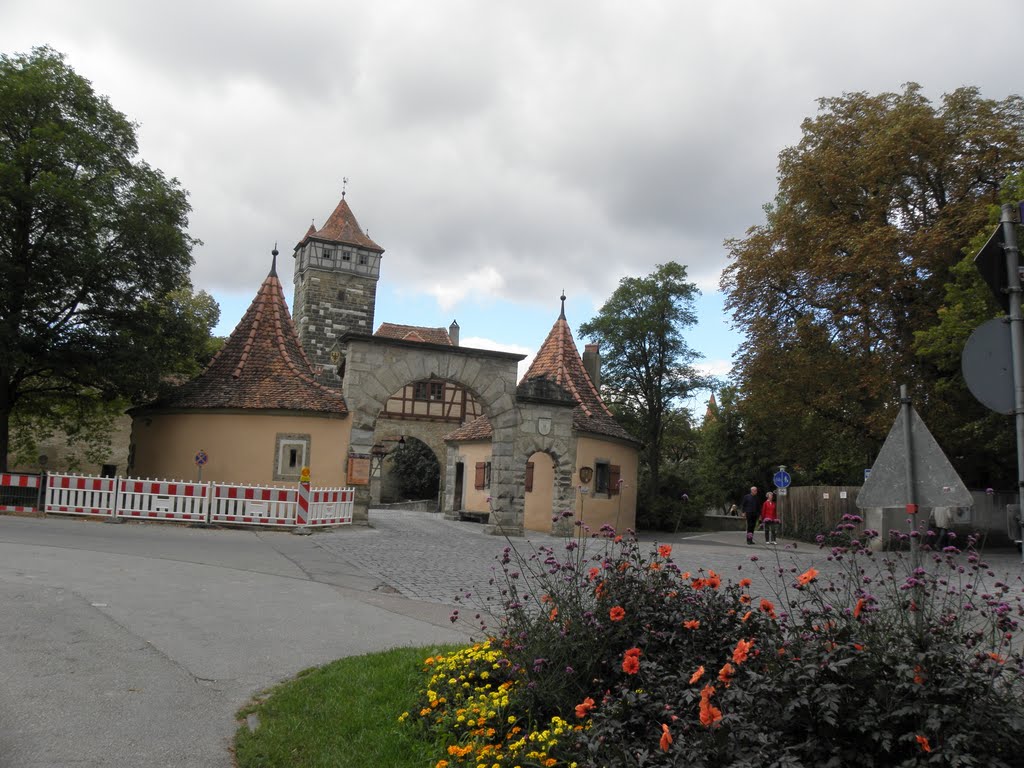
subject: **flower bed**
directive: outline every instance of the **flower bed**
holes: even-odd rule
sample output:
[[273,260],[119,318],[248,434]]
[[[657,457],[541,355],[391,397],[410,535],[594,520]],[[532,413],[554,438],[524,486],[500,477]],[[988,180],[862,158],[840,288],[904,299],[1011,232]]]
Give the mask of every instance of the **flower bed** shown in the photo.
[[1017,619],[1024,611],[1009,584],[985,584],[993,576],[976,552],[928,552],[923,564],[911,565],[901,553],[883,557],[869,549],[870,530],[854,539],[861,520],[850,516],[821,544],[828,549],[827,573],[787,565],[781,553],[771,565],[751,557],[751,578],[726,579],[713,570],[688,572],[674,561],[670,545],[643,552],[636,540],[605,529],[596,538],[567,541],[562,552],[546,547],[527,557],[507,546],[497,570],[504,587],[501,610],[475,614],[485,641],[450,656],[428,659],[420,708],[402,717],[420,724],[439,745],[437,768],[536,766],[802,766],[1021,765],[1019,745],[1024,737],[1024,680]]

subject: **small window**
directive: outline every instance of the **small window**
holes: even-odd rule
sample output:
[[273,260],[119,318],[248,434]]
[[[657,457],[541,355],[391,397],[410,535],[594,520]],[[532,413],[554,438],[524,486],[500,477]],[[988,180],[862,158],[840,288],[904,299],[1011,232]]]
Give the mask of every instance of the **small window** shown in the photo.
[[475,465],[475,478],[474,487],[478,490],[482,490],[490,488],[491,484],[491,462],[477,462]]
[[413,394],[414,400],[418,400],[422,401],[428,399],[428,382],[415,382]]
[[345,262],[350,262],[351,260],[351,253],[347,252],[343,252],[342,255],[342,260]]
[[274,480],[299,480],[302,468],[309,465],[309,437],[305,435],[288,435],[278,434],[276,442],[276,450]]
[[368,258],[366,254],[362,253],[359,254],[358,263],[361,265],[366,265],[368,262]]
[[429,399],[433,401],[439,401],[443,400],[444,392],[444,382],[429,382]]
[[346,299],[346,293],[344,289],[339,289],[337,292],[337,297],[338,301],[344,302]]
[[331,260],[333,257],[333,249],[323,249],[323,258],[326,260]]
[[599,460],[595,462],[594,471],[594,494],[610,495],[611,469],[610,462]]

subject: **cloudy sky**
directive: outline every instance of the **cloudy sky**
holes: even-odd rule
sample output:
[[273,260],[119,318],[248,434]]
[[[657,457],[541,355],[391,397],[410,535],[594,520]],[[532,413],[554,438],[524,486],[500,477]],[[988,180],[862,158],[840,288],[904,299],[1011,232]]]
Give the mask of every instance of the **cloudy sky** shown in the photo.
[[[312,221],[319,227],[336,206],[347,178],[347,199],[365,231],[385,249],[376,320],[441,327],[458,320],[464,345],[533,353],[557,317],[562,289],[572,329],[593,316],[624,275],[644,276],[669,259],[684,264],[701,291],[699,324],[688,337],[710,371],[726,375],[739,339],[723,311],[717,280],[728,259],[722,242],[763,221],[762,205],[775,195],[777,153],[800,140],[800,121],[815,114],[818,99],[853,91],[897,91],[907,81],[919,82],[933,100],[962,85],[975,85],[990,99],[1023,92],[1018,48],[1024,7],[1018,0],[863,0],[853,3],[807,0],[494,1],[204,0],[4,0],[0,8],[0,52],[11,55],[49,44],[139,126],[140,156],[190,191],[192,234],[205,243],[195,251],[194,286],[212,293],[222,306],[221,334],[231,332],[267,273],[275,242],[286,258]],[[291,265],[280,270],[291,302]]]

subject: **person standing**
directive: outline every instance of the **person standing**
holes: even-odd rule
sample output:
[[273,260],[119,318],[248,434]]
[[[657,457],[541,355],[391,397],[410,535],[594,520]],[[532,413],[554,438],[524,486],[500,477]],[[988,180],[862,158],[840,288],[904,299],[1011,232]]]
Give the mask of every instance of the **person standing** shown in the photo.
[[773,492],[766,492],[766,499],[762,505],[760,514],[765,534],[766,544],[777,545],[777,532],[780,521],[779,520]]
[[935,541],[935,549],[941,550],[950,545],[950,529],[952,525],[954,517],[952,508],[944,506],[933,507],[932,515],[937,531],[937,537]]
[[740,506],[742,512],[746,520],[746,540],[748,545],[753,544],[754,536],[754,531],[760,516],[761,508],[761,503],[758,497],[758,487],[752,486],[749,493],[742,498]]

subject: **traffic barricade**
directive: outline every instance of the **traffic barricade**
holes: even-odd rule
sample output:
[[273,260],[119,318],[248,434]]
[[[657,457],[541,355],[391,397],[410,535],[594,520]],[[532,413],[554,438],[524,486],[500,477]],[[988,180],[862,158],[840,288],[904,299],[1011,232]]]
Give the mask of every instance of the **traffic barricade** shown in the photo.
[[319,489],[315,488],[310,490],[310,504],[306,524],[310,526],[322,526],[351,524],[352,520],[354,501],[354,488]]
[[46,513],[82,515],[104,517],[112,517],[116,515],[117,494],[117,478],[69,475],[50,472],[47,476],[44,510]]
[[209,494],[209,484],[183,481],[144,480],[129,478],[119,480],[118,517],[179,521],[207,522],[208,516],[207,501]]
[[241,486],[213,483],[209,506],[209,523],[218,523],[275,526],[296,525],[297,491],[296,487],[286,488],[251,486]]
[[40,476],[34,474],[0,473],[0,512],[30,512],[35,510],[39,500]]

